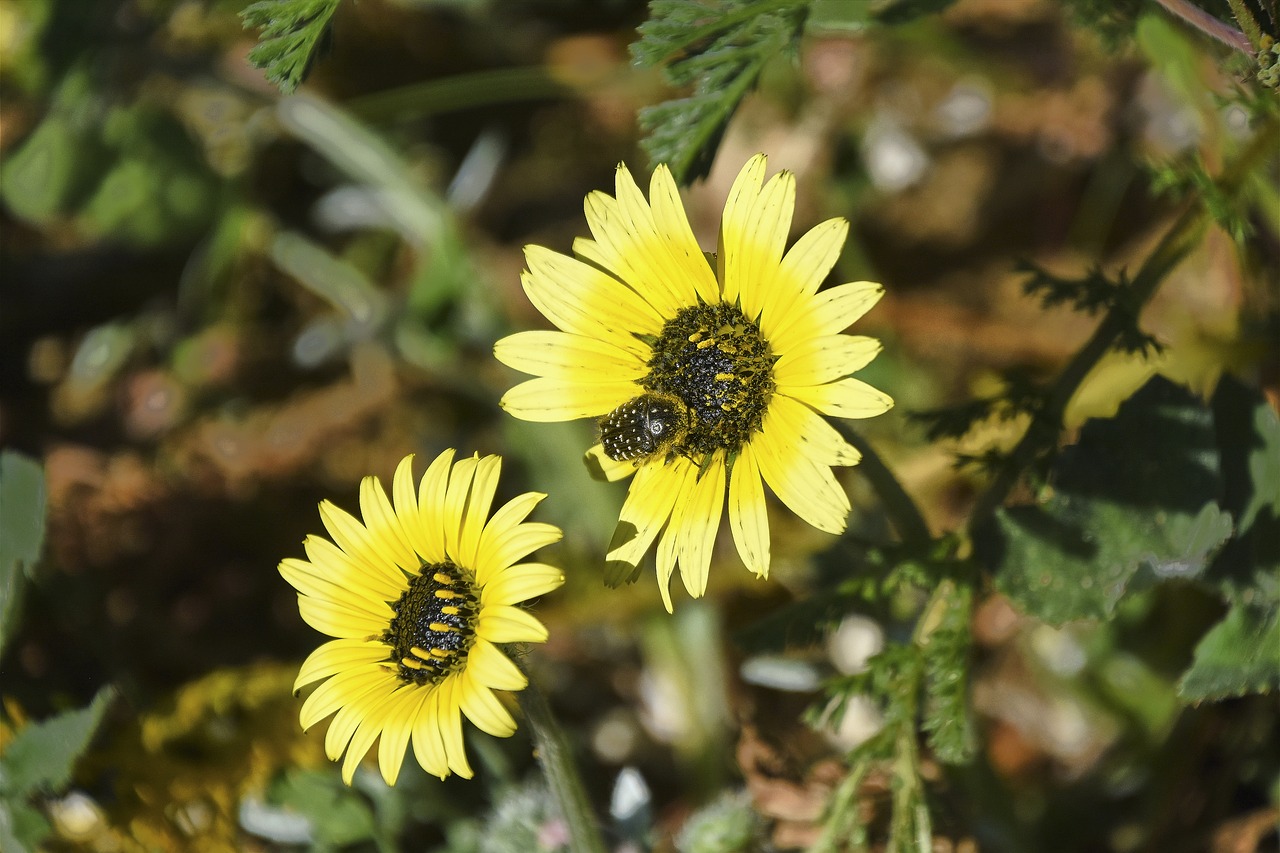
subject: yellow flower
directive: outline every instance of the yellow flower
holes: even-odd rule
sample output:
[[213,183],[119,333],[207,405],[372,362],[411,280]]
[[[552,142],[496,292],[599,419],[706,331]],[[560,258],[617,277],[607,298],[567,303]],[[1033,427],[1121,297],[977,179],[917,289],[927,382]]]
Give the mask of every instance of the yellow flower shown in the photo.
[[488,518],[502,463],[498,456],[472,457],[454,463],[452,448],[434,459],[415,490],[411,455],[398,464],[390,501],[376,476],[364,478],[359,499],[364,523],[327,501],[319,505],[322,520],[334,542],[312,535],[303,543],[309,561],[289,558],[279,564],[281,575],[299,591],[299,610],[306,623],[335,639],[320,646],[304,662],[293,689],[325,679],[301,706],[300,721],[305,730],[334,713],[324,745],[331,761],[346,752],[341,775],[349,785],[356,767],[379,737],[378,760],[386,784],[395,784],[409,743],[423,769],[443,779],[451,773],[472,777],[464,748],[461,714],[492,736],[509,737],[516,729],[515,720],[493,691],[523,689],[528,681],[497,644],[546,641],[546,628],[517,604],[560,587],[564,579],[560,569],[537,563],[516,563],[534,550],[561,539],[558,527],[523,521],[545,495],[528,492],[510,501]]
[[855,465],[861,457],[821,416],[863,418],[881,414],[893,406],[891,398],[850,375],[870,362],[882,347],[873,338],[839,334],[877,302],[884,290],[878,283],[853,282],[818,291],[839,256],[849,225],[843,218],[820,223],[784,252],[794,206],[795,178],[785,170],[764,183],[766,158],[757,154],[739,173],[724,209],[715,270],[694,239],[672,177],[664,165],[654,172],[647,201],[624,165],[617,167],[615,198],[598,191],[586,197],[586,217],[594,239],[577,239],[574,259],[538,246],[527,246],[523,286],[532,303],[561,331],[521,332],[497,342],[495,356],[513,368],[538,376],[507,391],[501,405],[516,417],[543,422],[598,417],[602,441],[588,451],[588,462],[612,480],[635,474],[608,555],[607,582],[635,580],[640,560],[655,542],[658,579],[664,602],[670,611],[669,580],[677,565],[690,596],[705,592],[713,546],[727,497],[730,529],[743,563],[762,578],[769,570],[770,541],[763,482],[804,521],[831,534],[843,532],[851,505],[830,467]]

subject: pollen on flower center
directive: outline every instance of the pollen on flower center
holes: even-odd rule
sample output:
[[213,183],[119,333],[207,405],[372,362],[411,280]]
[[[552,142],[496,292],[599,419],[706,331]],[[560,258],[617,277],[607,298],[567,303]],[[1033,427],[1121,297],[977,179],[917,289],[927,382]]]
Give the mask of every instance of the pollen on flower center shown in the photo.
[[700,304],[682,309],[666,323],[653,345],[648,374],[639,383],[648,390],[678,398],[689,408],[689,431],[674,449],[685,454],[704,454],[720,449],[737,452],[759,428],[776,386],[773,376],[774,355],[759,328],[735,304],[721,303],[712,305]]
[[475,638],[475,629],[480,607],[478,595],[469,572],[449,562],[423,565],[418,575],[410,580],[407,589],[392,606],[395,613],[381,639],[393,648],[391,664],[402,681],[423,686],[437,683],[449,674],[463,667]]

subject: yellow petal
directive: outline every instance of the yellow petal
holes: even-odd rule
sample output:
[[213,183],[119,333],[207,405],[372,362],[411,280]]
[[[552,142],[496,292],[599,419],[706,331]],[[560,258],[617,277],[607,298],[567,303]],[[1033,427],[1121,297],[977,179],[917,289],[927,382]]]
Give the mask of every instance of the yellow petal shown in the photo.
[[321,520],[335,543],[352,561],[357,563],[368,573],[381,576],[383,580],[399,584],[403,583],[403,575],[391,555],[380,552],[375,539],[357,519],[327,500],[319,505]]
[[418,498],[418,525],[425,550],[420,553],[425,563],[441,563],[447,558],[444,532],[446,496],[455,453],[454,448],[448,448],[433,461],[419,483]]
[[366,717],[371,708],[380,704],[394,691],[399,684],[390,680],[385,681],[352,697],[338,712],[330,724],[325,736],[324,746],[327,757],[335,761],[340,758],[360,724]]
[[301,593],[309,597],[337,603],[368,616],[371,620],[390,619],[393,614],[385,601],[378,598],[376,594],[357,579],[347,577],[344,584],[318,575],[313,564],[292,558],[287,558],[279,563],[278,570],[283,578]]
[[[544,525],[527,528],[522,525],[523,519],[547,496],[543,493],[529,492],[516,497],[499,509],[487,522],[482,533],[474,569],[479,583],[484,584],[491,574],[500,571],[534,549],[559,540],[560,530],[551,525]],[[511,548],[526,545],[530,537],[539,543],[511,556]],[[511,542],[516,539],[524,540],[518,544]]]
[[[641,198],[637,203],[644,206],[643,212],[637,209],[636,199],[628,197],[625,191],[621,195],[631,203],[624,207],[623,202],[600,192],[593,192],[586,197],[584,206],[588,225],[595,240],[577,240],[574,244],[575,253],[610,272],[641,296],[659,315],[667,317],[694,301],[692,284],[681,281],[659,271],[662,250],[647,207]],[[635,218],[641,219],[643,224],[636,224]]]
[[760,577],[767,577],[770,563],[770,535],[765,498],[761,477],[752,446],[749,442],[743,446],[733,464],[729,490],[729,517],[731,531],[739,554],[746,567]]
[[538,330],[518,333],[499,340],[494,346],[494,355],[501,362],[514,369],[533,375],[582,382],[597,382],[603,379],[618,380],[635,380],[644,376],[648,369],[644,360],[633,352],[622,349],[609,342],[563,332]]
[[830,468],[816,464],[791,444],[790,437],[779,433],[766,416],[765,428],[752,441],[762,475],[766,483],[790,509],[808,523],[825,532],[840,534],[845,528],[850,507],[847,496],[831,474]]
[[446,778],[450,772],[441,732],[439,706],[440,690],[432,688],[427,694],[414,722],[412,733],[412,743],[416,759],[426,772],[441,779]]
[[379,741],[378,758],[379,768],[385,783],[389,786],[395,785],[403,763],[417,710],[427,690],[416,686],[407,686],[398,692],[387,712]]
[[520,278],[526,293],[536,308],[561,331],[608,342],[646,359],[649,347],[637,338],[637,334],[658,335],[661,331],[665,318],[639,294],[603,271],[578,260],[532,244],[524,249],[529,270]]
[[493,577],[533,551],[559,541],[562,537],[561,529],[549,524],[532,522],[516,525],[486,537],[482,541],[477,561],[476,576],[477,582],[482,585],[490,583]]
[[461,540],[463,517],[475,472],[480,458],[476,454],[471,457],[462,459],[455,463],[451,471],[442,511],[442,526],[444,533],[446,555],[457,562],[459,558],[459,544]]
[[861,453],[845,440],[827,421],[808,406],[779,392],[770,400],[768,417],[774,429],[781,435],[791,435],[791,445],[818,465],[855,466],[861,459]]
[[519,384],[507,391],[499,403],[509,414],[524,420],[539,422],[556,422],[588,417],[600,417],[643,392],[639,385],[629,381],[603,382],[583,382],[546,378],[535,378]]
[[462,521],[461,537],[457,554],[460,565],[475,570],[477,563],[477,554],[483,531],[488,519],[501,470],[501,457],[494,455],[488,455],[479,459]]
[[811,338],[801,343],[793,349],[781,354],[774,367],[774,378],[779,387],[820,385],[848,376],[864,367],[883,349],[879,341],[872,337],[838,334]]
[[477,625],[477,636],[494,643],[545,642],[548,635],[545,626],[528,612],[516,607],[504,605],[492,605],[482,608]]
[[719,301],[719,285],[711,268],[691,229],[675,182],[666,164],[659,164],[652,174],[650,184],[650,200],[655,225],[663,243],[671,254],[683,277],[692,283],[699,298],[705,303],[712,304]]
[[421,559],[434,549],[425,529],[421,526],[417,495],[417,489],[412,472],[414,454],[409,454],[398,464],[393,480],[393,498],[396,516],[400,523],[402,531],[418,558],[416,562],[421,566]]
[[787,311],[781,312],[774,329],[767,336],[777,353],[788,352],[809,339],[842,332],[874,306],[884,294],[883,286],[877,283],[864,281],[843,284],[821,291],[811,298],[796,300]]
[[392,562],[409,572],[416,572],[420,565],[418,557],[403,531],[399,520],[378,478],[374,476],[367,476],[362,479],[360,491],[360,502],[367,531],[379,554],[384,560]]
[[369,590],[377,600],[394,602],[405,589],[405,575],[397,567],[381,562],[376,569],[344,552],[336,545],[320,536],[310,535],[303,542],[310,563],[339,585],[358,585]]
[[381,665],[371,664],[353,666],[335,675],[323,683],[303,702],[299,716],[301,727],[306,730],[341,708],[350,705],[357,705],[360,697],[372,690],[381,689],[389,693],[394,688],[393,679]]
[[750,159],[739,172],[729,192],[722,217],[717,258],[718,262],[718,278],[723,288],[723,301],[732,303],[739,299],[745,264],[752,258],[739,250],[748,238],[747,225],[750,214],[759,195],[767,163],[765,155],[757,154]]
[[[795,178],[790,172],[783,171],[771,178],[765,185],[748,215],[744,233],[736,250],[739,255],[739,301],[745,316],[756,322],[764,308],[766,299],[793,298],[795,283],[789,279],[779,277],[778,272],[790,226],[795,201]],[[735,248],[727,245],[726,251],[734,254]]]
[[813,386],[793,386],[786,389],[787,395],[808,404],[819,411],[830,416],[849,418],[867,418],[882,414],[893,408],[893,401],[889,396],[856,378],[850,377],[826,384]]
[[300,615],[307,624],[319,631],[330,636],[342,639],[367,639],[378,634],[387,627],[388,620],[371,615],[364,611],[330,599],[299,595],[298,600]]
[[799,283],[801,295],[810,296],[816,293],[837,262],[847,236],[849,224],[845,218],[833,218],[818,224],[801,236],[782,258],[781,267],[783,273]]
[[467,667],[482,684],[496,690],[518,691],[524,689],[528,683],[527,678],[514,663],[493,644],[481,638],[477,638],[468,655]]
[[478,728],[495,737],[508,737],[515,733],[517,727],[514,719],[489,688],[478,682],[468,668],[460,677],[459,702],[462,711]]
[[294,683],[293,691],[298,691],[300,687],[358,666],[377,663],[389,659],[389,647],[380,641],[339,639],[326,642],[316,649],[306,658]]
[[638,564],[668,520],[691,467],[686,460],[676,458],[670,466],[660,461],[648,461],[639,468],[620,513],[619,521],[607,550],[605,574],[606,585],[613,586],[634,581],[638,574]]
[[710,464],[697,480],[692,491],[689,505],[681,521],[679,548],[680,572],[686,589],[692,598],[699,598],[705,593],[712,554],[725,501],[726,468],[723,450],[716,450]]
[[525,563],[509,567],[487,581],[481,591],[481,605],[496,604],[513,605],[550,592],[562,586],[565,580],[564,571],[556,567],[539,563]]
[[341,770],[342,778],[345,784],[350,785],[356,769],[384,728],[390,711],[397,706],[402,689],[370,704],[348,746]]
[[466,756],[461,724],[460,705],[457,694],[460,687],[459,677],[455,675],[448,678],[440,685],[439,713],[439,726],[449,767],[457,775],[469,779],[474,775]]
[[656,551],[656,576],[663,603],[668,612],[674,612],[670,594],[670,579],[677,565],[680,549],[680,540],[684,522],[684,515],[690,506],[692,493],[695,486],[698,468],[687,460],[677,459],[671,467],[677,467],[680,475],[677,492],[664,533],[658,543]]
[[592,478],[598,481],[616,482],[635,473],[640,464],[637,460],[626,460],[620,461],[614,460],[606,455],[601,444],[597,443],[584,454],[584,462]]

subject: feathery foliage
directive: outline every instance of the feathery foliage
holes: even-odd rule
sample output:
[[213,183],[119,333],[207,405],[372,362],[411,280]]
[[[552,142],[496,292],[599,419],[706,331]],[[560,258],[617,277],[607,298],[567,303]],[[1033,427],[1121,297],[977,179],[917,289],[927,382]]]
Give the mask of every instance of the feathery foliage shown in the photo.
[[752,88],[769,59],[792,52],[805,22],[809,4],[803,0],[655,0],[650,5],[650,18],[639,29],[642,38],[631,46],[634,60],[638,66],[662,67],[667,81],[676,87],[692,87],[689,95],[640,109],[639,124],[648,135],[641,143],[653,162],[666,162],[678,182],[685,184],[707,175],[720,138],[738,105]]
[[267,79],[278,86],[284,94],[292,94],[306,77],[316,59],[330,48],[332,34],[330,21],[341,0],[258,0],[240,14],[246,28],[262,28],[260,40],[247,57],[253,65],[265,71]]

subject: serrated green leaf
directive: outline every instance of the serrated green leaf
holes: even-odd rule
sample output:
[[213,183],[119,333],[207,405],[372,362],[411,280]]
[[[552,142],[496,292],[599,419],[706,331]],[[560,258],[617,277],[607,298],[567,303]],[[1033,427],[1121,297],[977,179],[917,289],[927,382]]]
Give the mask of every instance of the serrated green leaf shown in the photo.
[[3,451],[0,455],[0,655],[16,626],[21,610],[21,602],[27,581],[31,579],[42,551],[45,534],[45,489],[43,468],[39,463],[14,451]]
[[331,34],[330,21],[341,0],[260,0],[241,11],[241,18],[246,28],[261,28],[260,41],[247,55],[250,63],[264,71],[268,80],[276,84],[284,94],[291,94],[305,78],[317,56],[327,50]]
[[641,144],[654,163],[667,163],[679,184],[706,176],[719,141],[734,111],[756,82],[767,61],[791,49],[799,38],[808,8],[808,0],[747,0],[652,0],[649,19],[639,29],[642,38],[631,47],[637,66],[662,66],[668,82],[676,86],[693,86],[690,95],[639,110],[639,125],[648,134]]
[[1280,688],[1280,603],[1273,600],[1260,606],[1238,603],[1233,605],[1224,619],[1203,637],[1195,650],[1193,663],[1179,683],[1179,696],[1190,701],[1218,700],[1253,693],[1268,693]]
[[1237,536],[1226,545],[1203,578],[1232,603],[1253,603],[1280,598],[1280,418],[1257,390],[1226,375],[1219,383],[1212,401],[1223,480],[1223,506],[1239,520]]
[[1107,618],[1131,586],[1144,587],[1163,579],[1196,579],[1232,532],[1231,516],[1217,505],[1221,484],[1211,411],[1189,392],[1157,376],[1122,406],[1114,419],[1089,422],[1081,432],[1079,443],[1063,452],[1053,469],[1054,495],[1042,504],[999,511],[994,531],[985,531],[977,543],[979,556],[997,575],[997,586],[1025,611],[1053,625],[1080,618]]
[[41,791],[58,791],[69,782],[76,761],[87,747],[115,693],[112,687],[102,689],[87,707],[59,714],[49,719],[28,725],[18,732],[0,759],[0,791],[8,798],[28,796]]
[[966,586],[956,586],[947,582],[954,588],[951,592],[935,599],[942,604],[938,624],[931,629],[922,644],[925,666],[925,683],[926,699],[921,726],[928,736],[928,742],[938,759],[948,764],[960,764],[968,761],[976,748],[977,742],[969,707],[968,685],[972,591]]
[[1246,387],[1230,376],[1224,377],[1215,393],[1213,402],[1220,435],[1225,431],[1231,431],[1229,408],[1234,406],[1243,416],[1247,426],[1244,434],[1234,435],[1220,442],[1224,456],[1231,449],[1238,449],[1247,453],[1248,483],[1242,506],[1239,511],[1239,527],[1242,532],[1247,532],[1261,513],[1269,509],[1273,516],[1280,515],[1280,416],[1257,391]]

